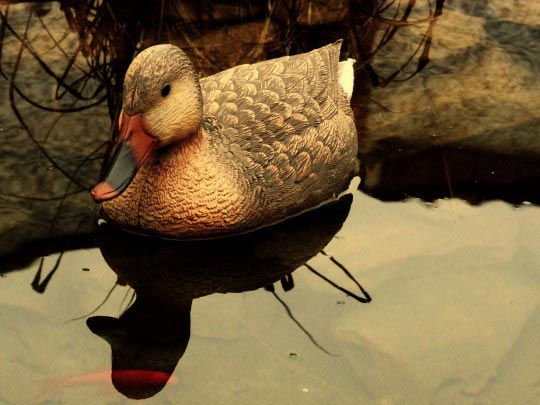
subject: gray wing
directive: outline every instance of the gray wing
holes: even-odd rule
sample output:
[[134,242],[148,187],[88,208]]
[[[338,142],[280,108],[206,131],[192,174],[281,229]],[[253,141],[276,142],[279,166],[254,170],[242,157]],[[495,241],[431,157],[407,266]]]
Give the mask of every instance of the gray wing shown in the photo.
[[294,199],[296,205],[316,204],[336,193],[336,187],[344,188],[342,184],[336,185],[336,177],[349,175],[356,158],[356,135],[352,112],[345,94],[338,82],[338,64],[341,41],[302,55],[280,58],[251,65],[242,65],[201,80],[204,104],[203,116],[212,120],[228,150],[241,161],[252,183],[256,183],[264,188],[267,199],[274,203],[283,198]]

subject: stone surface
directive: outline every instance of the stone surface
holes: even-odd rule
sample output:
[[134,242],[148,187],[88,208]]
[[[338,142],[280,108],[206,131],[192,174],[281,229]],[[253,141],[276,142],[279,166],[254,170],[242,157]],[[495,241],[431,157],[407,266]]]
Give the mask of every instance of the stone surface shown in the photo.
[[[365,155],[365,189],[379,197],[402,198],[406,195],[418,195],[430,198],[456,195],[468,198],[470,194],[478,194],[472,200],[499,197],[517,202],[530,198],[538,202],[539,195],[532,189],[540,177],[540,166],[537,162],[540,151],[540,81],[540,5],[534,2],[468,1],[452,1],[445,3],[443,14],[436,23],[430,54],[430,62],[425,69],[411,79],[403,82],[393,82],[383,88],[375,88],[371,96],[376,102],[370,104],[369,133],[360,147]],[[374,56],[374,67],[389,72],[399,66],[420,41],[427,28],[427,23],[401,29],[386,49]],[[514,189],[516,184],[525,184],[518,190]],[[398,78],[407,76],[404,71]]]

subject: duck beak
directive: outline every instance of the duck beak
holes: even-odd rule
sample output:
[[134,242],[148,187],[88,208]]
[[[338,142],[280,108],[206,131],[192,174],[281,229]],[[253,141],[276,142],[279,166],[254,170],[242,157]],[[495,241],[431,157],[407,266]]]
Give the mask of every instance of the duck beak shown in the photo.
[[121,120],[119,143],[115,152],[109,172],[104,181],[96,185],[91,192],[93,199],[98,202],[110,200],[121,194],[129,185],[137,172],[151,154],[156,148],[158,140],[146,134],[143,128],[143,118],[141,114],[130,116],[124,113]]

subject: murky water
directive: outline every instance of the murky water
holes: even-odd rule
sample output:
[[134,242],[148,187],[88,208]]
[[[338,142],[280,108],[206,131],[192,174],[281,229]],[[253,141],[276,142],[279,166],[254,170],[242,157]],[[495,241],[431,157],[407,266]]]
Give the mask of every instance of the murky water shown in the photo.
[[[233,238],[198,242],[167,242],[128,235],[107,224],[96,226],[96,210],[87,192],[77,192],[96,183],[110,129],[107,105],[73,113],[43,111],[28,103],[3,78],[0,84],[0,167],[0,403],[125,403],[130,398],[145,398],[154,403],[428,403],[538,403],[540,395],[540,248],[539,174],[540,82],[540,6],[526,2],[447,1],[434,29],[428,67],[409,80],[370,89],[369,97],[355,99],[366,114],[361,124],[369,129],[361,134],[362,184],[355,180],[348,195],[339,202],[262,231]],[[54,6],[34,11],[30,36],[38,53],[62,75],[67,59],[35,19],[40,14],[54,36],[68,50],[77,48],[77,35],[62,35],[66,28],[64,13]],[[15,81],[21,90],[56,108],[68,108],[76,99],[55,99],[57,83],[41,71],[34,57],[25,51]],[[415,50],[427,27],[415,25],[399,31],[391,42],[376,55],[373,64],[381,78],[392,73]],[[0,67],[9,79],[16,65],[21,42],[6,30]],[[28,20],[28,6],[12,7],[8,19],[20,36]],[[10,92],[27,127],[25,131],[10,107]],[[416,4],[411,21],[426,15],[425,4]],[[95,89],[93,82],[82,90],[89,98],[88,104]]]

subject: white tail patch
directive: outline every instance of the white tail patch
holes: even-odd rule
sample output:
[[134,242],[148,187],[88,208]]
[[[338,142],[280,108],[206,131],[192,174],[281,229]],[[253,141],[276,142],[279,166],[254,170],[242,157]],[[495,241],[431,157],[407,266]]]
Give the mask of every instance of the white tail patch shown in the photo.
[[350,58],[345,61],[339,62],[338,65],[338,81],[341,86],[346,94],[350,102],[353,92],[354,84],[354,70],[353,66],[356,60]]

